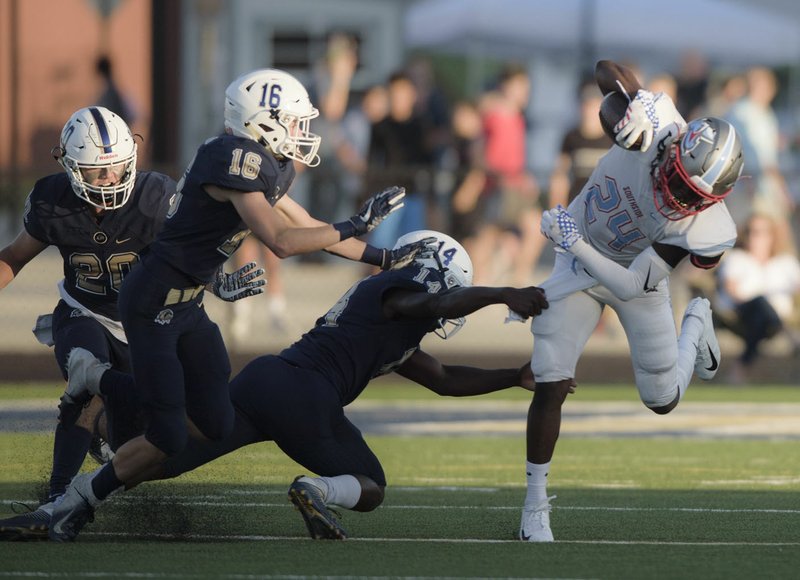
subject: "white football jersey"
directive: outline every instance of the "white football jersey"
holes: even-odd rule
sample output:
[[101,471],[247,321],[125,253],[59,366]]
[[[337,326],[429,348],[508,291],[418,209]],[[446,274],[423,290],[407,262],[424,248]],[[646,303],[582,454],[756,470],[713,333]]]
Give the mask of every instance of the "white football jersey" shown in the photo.
[[581,193],[569,206],[569,212],[574,218],[585,241],[606,257],[624,266],[628,266],[636,256],[655,242],[681,247],[698,256],[711,257],[719,255],[734,244],[736,237],[736,227],[724,203],[720,202],[695,215],[678,220],[670,220],[660,213],[655,203],[651,166],[658,154],[659,144],[669,145],[687,125],[668,96],[659,92],[655,101],[658,122],[653,142],[646,152],[630,151],[616,145],[601,159]]

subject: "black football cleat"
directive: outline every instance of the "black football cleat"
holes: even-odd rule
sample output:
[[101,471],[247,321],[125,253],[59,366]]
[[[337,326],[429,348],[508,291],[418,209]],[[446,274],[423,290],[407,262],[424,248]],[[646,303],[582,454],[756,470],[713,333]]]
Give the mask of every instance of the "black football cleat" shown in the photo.
[[315,539],[342,540],[347,539],[347,533],[340,525],[324,502],[320,490],[312,484],[299,480],[305,476],[297,476],[291,485],[288,492],[288,497],[290,501],[301,514],[311,537]]
[[18,515],[10,518],[0,520],[0,541],[43,541],[48,540],[48,534],[51,517],[51,510],[43,509],[45,506],[40,507],[27,513]]

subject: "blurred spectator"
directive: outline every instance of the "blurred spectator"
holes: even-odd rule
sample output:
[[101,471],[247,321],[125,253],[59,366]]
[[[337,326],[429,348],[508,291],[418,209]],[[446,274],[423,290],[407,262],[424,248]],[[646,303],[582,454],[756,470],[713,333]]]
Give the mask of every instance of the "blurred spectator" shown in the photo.
[[475,268],[476,284],[493,284],[500,269],[510,262],[514,285],[527,285],[534,273],[534,268],[545,242],[538,230],[541,213],[539,203],[539,188],[534,176],[526,170],[527,157],[526,153],[527,127],[524,113],[527,107],[530,94],[530,79],[526,70],[518,65],[509,65],[502,72],[498,88],[486,94],[482,99],[480,107],[485,135],[485,164],[487,171],[487,194],[489,198],[484,223],[479,231],[472,257]]
[[426,142],[424,126],[420,117],[416,115],[414,109],[417,99],[417,90],[409,77],[403,71],[391,74],[388,84],[388,116],[372,126],[368,154],[367,191],[377,188],[381,190],[392,185],[401,185],[407,189],[403,209],[392,214],[376,229],[371,234],[371,243],[380,247],[392,247],[399,236],[412,231],[425,229],[428,198],[430,193],[431,156]]
[[772,71],[762,67],[753,67],[746,72],[747,88],[747,95],[733,106],[726,118],[736,127],[743,139],[745,165],[742,178],[736,191],[727,198],[731,200],[728,206],[737,225],[742,225],[752,211],[772,213],[777,216],[784,216],[793,209],[793,202],[778,163],[780,144],[780,136],[778,120],[771,104],[777,92],[777,81]]
[[742,338],[745,344],[744,349],[733,368],[730,378],[733,382],[744,382],[747,378],[748,372],[758,355],[760,343],[786,329],[797,351],[798,341],[794,332],[785,325],[791,321],[796,322],[796,307],[800,290],[800,263],[792,246],[787,223],[765,214],[754,214],[747,222],[739,247],[733,249],[724,256],[718,275],[718,293],[715,311],[721,323]]
[[713,85],[709,88],[706,105],[702,111],[702,115],[721,117],[726,117],[735,103],[736,103],[746,95],[747,89],[747,83],[744,75],[737,73],[725,75],[718,83],[718,85]]
[[647,84],[647,90],[648,90],[655,94],[659,93],[663,93],[670,97],[673,102],[677,102],[678,88],[676,79],[668,73],[661,73],[652,77]]
[[689,50],[683,54],[681,61],[681,67],[676,79],[677,83],[677,97],[676,106],[678,110],[685,119],[693,119],[697,117],[701,108],[705,102],[709,75],[709,67],[707,59],[698,50]]
[[382,85],[373,85],[366,90],[357,105],[349,108],[341,123],[342,139],[338,147],[337,155],[348,174],[345,179],[346,196],[352,200],[354,208],[364,189],[364,178],[367,171],[367,159],[369,148],[371,127],[385,118],[388,112],[388,96],[386,87]]
[[486,176],[484,165],[484,143],[481,117],[477,107],[473,102],[460,101],[453,107],[452,128],[453,138],[451,151],[453,159],[452,170],[456,179],[456,186],[451,198],[452,224],[452,235],[463,244],[469,254],[473,254],[475,238],[486,210],[486,198],[485,194]]
[[[349,173],[340,156],[343,137],[341,123],[347,110],[353,76],[356,70],[358,59],[356,41],[344,34],[333,34],[329,39],[325,55],[316,65],[313,72],[313,85],[310,91],[312,102],[319,103],[320,116],[314,120],[315,132],[322,137],[319,154],[322,161],[316,170],[303,173],[303,178],[308,180],[308,211],[314,218],[332,223],[352,213],[356,200],[347,198],[345,181]],[[325,254],[313,253],[302,257],[303,261],[320,259]]]
[[551,208],[559,204],[566,207],[579,193],[591,175],[599,160],[614,143],[604,132],[599,117],[599,107],[602,100],[602,94],[595,84],[583,86],[580,96],[580,111],[578,123],[564,135],[559,156],[553,173],[550,178],[549,204]]
[[422,121],[426,136],[427,144],[434,164],[439,165],[450,141],[450,111],[446,97],[436,81],[433,67],[429,58],[422,55],[416,55],[408,63],[405,69],[407,74],[416,87],[417,93],[417,99],[415,105],[415,112]]
[[125,121],[130,126],[136,122],[137,116],[134,108],[126,97],[121,92],[117,86],[114,78],[112,62],[108,56],[102,55],[96,62],[96,72],[101,82],[102,86],[101,90],[94,104],[101,106],[113,111]]

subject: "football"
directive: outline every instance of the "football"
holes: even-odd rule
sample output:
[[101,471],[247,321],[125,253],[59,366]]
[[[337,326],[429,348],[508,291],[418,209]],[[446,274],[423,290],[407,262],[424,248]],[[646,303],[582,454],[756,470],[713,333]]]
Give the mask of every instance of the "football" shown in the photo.
[[[620,92],[616,91],[612,91],[605,95],[600,105],[599,116],[604,132],[613,140],[617,139],[614,131],[614,127],[624,116],[629,103],[627,96]],[[629,149],[634,150],[640,150],[642,143],[641,135]]]

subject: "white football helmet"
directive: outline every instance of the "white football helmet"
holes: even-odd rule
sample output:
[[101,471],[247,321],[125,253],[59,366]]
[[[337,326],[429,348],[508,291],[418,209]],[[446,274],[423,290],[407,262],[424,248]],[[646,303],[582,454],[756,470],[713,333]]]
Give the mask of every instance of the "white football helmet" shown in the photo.
[[[438,241],[434,246],[435,250],[430,252],[422,252],[414,259],[414,263],[426,268],[441,271],[444,275],[444,279],[447,289],[458,287],[468,287],[472,285],[473,275],[473,265],[467,252],[461,244],[451,237],[443,233],[431,230],[418,230],[401,236],[394,245],[394,249],[426,238],[433,237]],[[439,328],[433,332],[445,340],[454,335],[466,322],[466,318],[462,317],[457,319],[439,319]]]
[[235,135],[255,140],[266,148],[276,157],[294,159],[310,167],[316,167],[320,161],[317,151],[322,137],[310,132],[310,120],[318,116],[320,112],[311,104],[307,91],[295,77],[283,71],[275,69],[260,69],[242,75],[226,88],[224,116],[225,126]]
[[[75,194],[84,201],[100,209],[111,210],[121,207],[128,201],[135,184],[137,153],[137,145],[127,124],[117,115],[104,107],[93,106],[80,109],[73,114],[62,129],[59,146],[53,150],[54,156],[66,171]],[[110,173],[118,180],[114,185],[93,185],[89,182]]]
[[655,170],[655,202],[661,214],[673,220],[697,214],[725,198],[739,179],[743,166],[743,152],[742,141],[735,129],[728,121],[713,117],[707,117],[691,121],[682,135],[671,145],[662,164]]

